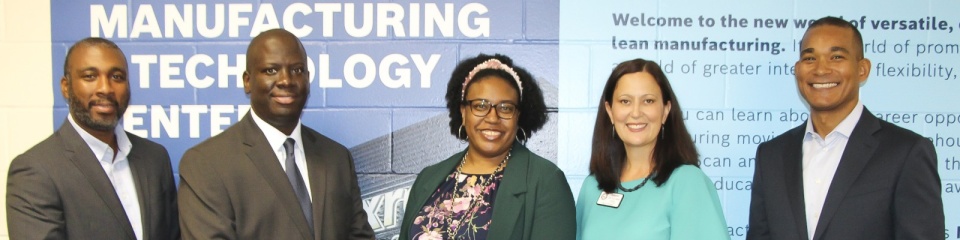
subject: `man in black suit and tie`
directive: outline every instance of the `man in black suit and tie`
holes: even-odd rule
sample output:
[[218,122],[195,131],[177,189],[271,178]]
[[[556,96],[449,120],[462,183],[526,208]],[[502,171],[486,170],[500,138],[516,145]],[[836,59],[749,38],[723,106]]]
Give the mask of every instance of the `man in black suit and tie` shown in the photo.
[[274,29],[262,33],[252,40],[247,50],[246,70],[243,75],[244,89],[251,101],[251,110],[238,122],[220,134],[205,141],[187,151],[180,164],[181,181],[179,201],[181,208],[181,224],[184,239],[327,239],[331,240],[354,239],[370,239],[374,237],[362,204],[352,157],[345,147],[301,124],[300,117],[309,95],[308,68],[305,50],[298,38],[286,30]]
[[859,89],[870,74],[871,62],[864,57],[862,38],[856,27],[841,18],[827,17],[812,22],[801,40],[800,58],[795,65],[796,80],[799,91],[810,108],[810,117],[807,122],[759,146],[757,151],[747,240],[864,239],[875,240],[892,239],[944,239],[944,216],[939,175],[937,171],[936,154],[931,141],[917,134],[877,118],[859,102]]
[[7,222],[10,239],[120,239],[141,240],[178,239],[180,235],[177,220],[176,190],[169,155],[163,146],[126,132],[118,124],[130,100],[130,93],[126,57],[115,43],[101,38],[88,38],[75,43],[68,51],[64,66],[64,75],[60,80],[61,92],[69,106],[69,116],[54,134],[14,159],[10,166],[7,183]]

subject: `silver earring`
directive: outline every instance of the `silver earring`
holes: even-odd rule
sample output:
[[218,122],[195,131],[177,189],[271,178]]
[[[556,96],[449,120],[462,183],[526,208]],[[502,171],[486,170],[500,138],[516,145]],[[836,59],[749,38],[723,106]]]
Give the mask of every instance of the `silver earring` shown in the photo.
[[458,129],[457,136],[458,136],[458,140],[462,143],[466,143],[468,141],[465,141],[469,138],[469,134],[466,139],[462,137],[461,133],[463,128],[463,127],[462,123],[461,125]]
[[522,144],[525,145],[525,144],[528,139],[528,138],[525,132],[521,126],[519,129],[521,133],[522,133],[524,137],[522,141],[521,139],[520,141],[519,136],[515,135],[515,139]]

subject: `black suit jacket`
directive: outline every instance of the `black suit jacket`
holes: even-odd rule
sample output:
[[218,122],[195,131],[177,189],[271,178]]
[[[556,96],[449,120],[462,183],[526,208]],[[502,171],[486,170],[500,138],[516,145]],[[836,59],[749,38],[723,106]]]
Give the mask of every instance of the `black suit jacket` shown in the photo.
[[[931,141],[910,131],[877,118],[865,108],[848,141],[828,192],[813,239],[942,239],[944,235],[944,216],[935,151]],[[767,142],[760,144],[757,151],[750,209],[750,226],[747,239],[774,239],[779,240],[808,239],[802,180],[802,142],[805,132],[805,123]]]
[[[136,239],[134,232],[114,188],[93,152],[69,121],[65,121],[54,134],[14,159],[10,166],[7,182],[7,221],[10,239]],[[176,190],[169,155],[164,147],[151,141],[126,133],[133,147],[127,157],[133,176],[141,210],[144,240],[179,239],[179,228],[177,220]]]
[[327,239],[331,240],[354,239],[370,239],[374,237],[362,204],[352,157],[345,147],[309,128],[304,125],[301,131],[311,190],[314,227],[312,233],[301,209],[293,189],[266,138],[248,112],[245,117],[222,133],[199,144],[186,152],[180,164],[180,188],[178,201],[181,207],[181,224],[184,239]]

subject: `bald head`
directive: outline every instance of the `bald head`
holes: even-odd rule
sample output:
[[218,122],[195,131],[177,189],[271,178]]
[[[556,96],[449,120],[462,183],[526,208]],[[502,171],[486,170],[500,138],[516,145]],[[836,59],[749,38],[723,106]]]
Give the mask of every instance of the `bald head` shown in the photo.
[[247,49],[246,62],[246,70],[243,75],[244,89],[251,101],[251,109],[259,117],[288,136],[296,127],[309,95],[309,73],[305,49],[297,37],[284,29],[274,29],[262,33],[253,39]]
[[246,63],[247,71],[251,70],[252,64],[257,64],[265,51],[282,50],[286,52],[298,54],[305,63],[306,59],[306,54],[303,45],[297,37],[285,29],[272,29],[261,33],[251,40],[246,52]]

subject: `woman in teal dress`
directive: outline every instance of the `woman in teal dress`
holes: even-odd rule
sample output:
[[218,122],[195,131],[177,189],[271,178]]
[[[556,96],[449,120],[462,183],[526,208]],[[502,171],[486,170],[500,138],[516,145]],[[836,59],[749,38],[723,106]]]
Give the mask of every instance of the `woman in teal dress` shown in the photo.
[[716,190],[711,181],[699,168],[698,153],[684,124],[679,103],[664,73],[655,62],[640,59],[623,62],[616,66],[607,81],[603,91],[594,129],[590,168],[590,175],[583,182],[576,205],[578,239],[694,239],[698,240],[729,239],[726,223]]

